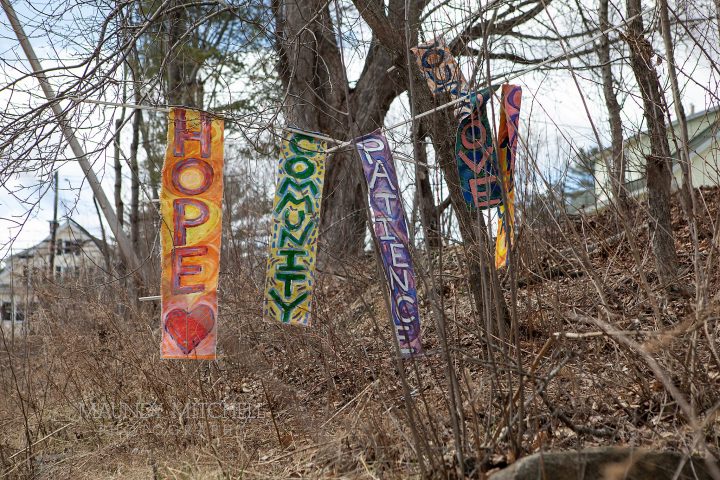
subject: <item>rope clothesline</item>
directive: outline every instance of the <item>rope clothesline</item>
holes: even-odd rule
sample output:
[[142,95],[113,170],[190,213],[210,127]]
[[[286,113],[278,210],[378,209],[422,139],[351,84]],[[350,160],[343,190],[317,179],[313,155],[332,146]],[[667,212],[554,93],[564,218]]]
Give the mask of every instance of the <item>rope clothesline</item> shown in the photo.
[[[489,84],[506,83],[539,69],[548,64],[556,62],[565,58],[569,60],[569,54],[601,39],[608,34],[625,26],[635,19],[654,10],[654,6],[646,9],[616,25],[611,27],[586,41],[575,46],[568,50],[512,74],[501,75],[490,80]],[[168,113],[174,108],[189,108],[181,106],[174,107],[166,106],[159,106],[114,102],[93,99],[74,96],[67,97],[76,102],[106,106],[145,110]],[[382,128],[383,133],[402,127],[415,121],[463,102],[473,93],[471,92],[431,109],[389,126]],[[333,138],[319,133],[307,131],[293,127],[287,126],[283,130],[304,135],[335,144],[335,146],[327,150],[328,154],[347,147],[354,143],[354,139],[345,141]]]

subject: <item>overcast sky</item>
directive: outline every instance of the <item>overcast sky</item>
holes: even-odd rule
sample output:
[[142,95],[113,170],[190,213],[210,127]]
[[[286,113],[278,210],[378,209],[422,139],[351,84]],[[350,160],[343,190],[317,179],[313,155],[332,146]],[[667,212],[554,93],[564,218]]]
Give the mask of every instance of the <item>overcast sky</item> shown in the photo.
[[[582,97],[568,71],[527,74],[513,82],[523,86],[521,134],[532,145],[537,146],[542,168],[550,171],[554,168],[552,156],[569,156],[576,147],[591,147],[596,144],[582,100],[583,95],[593,119],[597,123],[604,145],[609,144],[606,114],[597,80],[590,71],[577,71],[582,91]],[[29,174],[3,179],[0,191],[0,244],[12,245],[13,252],[28,247],[49,235],[49,222],[52,217],[52,192],[45,188],[26,188],[38,184],[39,175]],[[77,163],[70,161],[58,165],[60,178],[60,219],[71,217],[94,234],[99,235],[99,223],[89,188]],[[717,82],[697,48],[690,49],[679,45],[677,62],[681,71],[686,112],[690,113],[691,103],[698,112],[714,104],[706,90]],[[3,13],[0,17],[0,57],[3,61],[3,88],[21,70],[28,71],[22,53]],[[99,125],[90,130],[83,130],[81,137],[88,150],[95,150],[109,142],[111,119],[107,118],[100,124],[97,112],[88,121]],[[93,155],[94,168],[111,202],[113,189],[112,147]],[[634,131],[642,127],[642,113],[638,100],[630,95],[622,95],[621,100],[627,127]],[[53,50],[41,31],[34,31],[32,41],[45,67],[56,65],[59,52]],[[356,78],[362,68],[363,52],[348,49],[346,61],[349,65],[349,79]],[[385,123],[391,124],[409,117],[406,100],[397,99]],[[407,139],[407,128],[387,135],[398,151],[411,152]],[[19,16],[29,23],[38,15],[23,2],[15,3]],[[360,43],[369,41],[369,33],[357,27],[353,32],[353,39]],[[398,170],[406,180],[412,177],[412,165],[399,163]],[[129,197],[129,175],[126,167],[124,173],[125,194]],[[618,74],[627,79],[632,73],[627,64]],[[33,101],[16,93],[12,100],[19,103]],[[493,75],[502,74],[508,66],[498,63]],[[31,78],[22,85],[31,85],[34,93],[39,95],[39,89]],[[130,131],[124,133],[123,148],[128,149]],[[6,101],[10,92],[4,89],[0,91],[0,100]],[[26,219],[28,202],[37,204]],[[471,65],[464,64],[463,69],[470,75]],[[24,202],[17,200],[18,191],[25,198]],[[0,259],[9,252],[6,247],[0,254]],[[67,22],[63,28],[77,28]],[[657,67],[664,74],[664,64]],[[23,221],[22,229],[14,224]],[[715,29],[707,29],[714,35]]]

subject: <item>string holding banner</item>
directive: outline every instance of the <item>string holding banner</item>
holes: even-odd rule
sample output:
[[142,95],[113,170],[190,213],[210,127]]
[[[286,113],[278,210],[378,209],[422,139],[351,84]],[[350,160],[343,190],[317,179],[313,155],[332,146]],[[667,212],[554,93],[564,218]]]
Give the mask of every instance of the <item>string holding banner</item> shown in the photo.
[[312,136],[301,133],[294,129],[284,137],[279,163],[276,193],[273,204],[271,230],[264,302],[264,316],[287,324],[310,325],[320,214],[326,155],[326,143]]
[[374,133],[356,139],[357,150],[362,160],[363,169],[368,186],[369,204],[373,228],[376,236],[390,295],[391,314],[401,355],[406,357],[422,353],[420,333],[420,320],[413,263],[409,249],[409,235],[394,163],[387,141],[378,128]]
[[167,359],[215,359],[218,311],[217,292],[222,226],[223,165],[223,144],[224,122],[197,111],[175,108],[169,113],[168,142],[162,173],[162,186],[160,196],[160,209],[164,221],[161,230],[162,264],[161,292],[162,330],[161,356]]

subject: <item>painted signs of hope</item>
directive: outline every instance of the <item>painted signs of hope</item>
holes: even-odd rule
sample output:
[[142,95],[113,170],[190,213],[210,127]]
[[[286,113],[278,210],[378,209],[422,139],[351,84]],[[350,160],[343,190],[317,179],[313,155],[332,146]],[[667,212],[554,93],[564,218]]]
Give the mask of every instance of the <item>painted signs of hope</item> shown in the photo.
[[175,109],[171,115],[168,150],[163,171],[163,189],[161,197],[161,207],[165,226],[162,230],[163,258],[162,296],[163,304],[163,358],[214,358],[217,314],[217,287],[221,229],[222,172],[223,163],[222,140],[222,122],[198,112]]

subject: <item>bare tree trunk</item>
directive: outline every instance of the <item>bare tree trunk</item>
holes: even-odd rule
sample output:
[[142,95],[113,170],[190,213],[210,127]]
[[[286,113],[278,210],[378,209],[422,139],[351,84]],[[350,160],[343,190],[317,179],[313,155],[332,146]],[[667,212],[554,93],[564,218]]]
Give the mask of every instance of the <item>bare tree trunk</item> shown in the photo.
[[416,180],[417,188],[416,193],[419,210],[422,218],[422,222],[426,229],[424,233],[428,240],[428,246],[433,251],[439,248],[441,244],[440,225],[440,210],[435,204],[434,198],[429,175],[429,169],[426,167],[427,163],[427,147],[424,141],[424,136],[421,135],[416,139],[417,147],[414,151],[416,152],[416,160],[418,163],[416,171]]
[[[344,69],[334,35],[334,30],[327,2],[319,0],[273,0],[272,7],[276,22],[276,49],[279,55],[277,68],[286,91],[285,116],[289,123],[303,129],[327,132],[333,137],[347,139],[350,131],[369,132],[381,126],[391,102],[402,88],[387,71],[393,64],[391,56],[373,40],[360,78],[350,93],[349,102],[344,99]],[[364,204],[362,167],[356,155],[348,151],[339,151],[329,158],[326,172],[321,215],[321,248],[320,263],[326,265],[329,257],[355,256],[363,251],[367,222]],[[352,112],[355,125],[350,126],[348,112]]]
[[[54,193],[54,200],[53,219],[51,227],[50,255],[49,264],[49,278],[54,278],[55,274],[55,260],[57,245],[57,239],[58,219],[57,221],[58,214],[59,192],[59,172],[56,170],[53,177]],[[103,227],[101,215],[99,215],[101,229]],[[94,199],[96,207],[98,205]]]
[[140,131],[140,123],[142,120],[142,110],[135,110],[133,119],[132,132],[132,139],[130,147],[131,188],[131,202],[130,217],[131,239],[135,251],[138,252],[139,248],[139,177],[138,152]]
[[[458,218],[469,275],[469,283],[478,311],[488,313],[495,321],[497,328],[487,327],[501,333],[509,327],[509,311],[501,290],[494,264],[493,255],[490,251],[490,241],[482,212],[478,213],[467,208],[462,194],[455,156],[456,120],[450,111],[446,110],[427,118],[426,128],[433,141],[437,161],[442,171],[450,192],[450,201]],[[386,15],[381,3],[368,2],[355,0],[356,5],[382,46],[381,52],[393,59],[396,73],[407,85],[408,72],[404,38],[401,31],[394,27],[404,22],[402,6],[390,7]],[[448,96],[434,98],[428,88],[417,88],[415,94],[419,113],[426,111],[448,100]],[[378,75],[375,80],[369,80],[376,89],[383,84],[382,77]],[[421,84],[425,82],[416,66],[411,74],[417,76]]]
[[93,196],[93,202],[95,207],[99,222],[101,234],[102,248],[102,252],[105,264],[105,271],[108,276],[111,272],[111,262],[109,249],[105,231],[99,206],[98,207],[97,199]]
[[[692,166],[689,151],[689,137],[686,117],[682,101],[675,65],[674,48],[671,37],[668,0],[659,0],[659,5],[661,28],[668,66],[668,75],[670,80],[674,106],[680,133],[680,144],[677,149],[682,173],[681,197],[684,209],[686,214],[693,244],[695,258],[693,264],[695,272],[696,285],[702,285],[704,272],[701,267],[697,226],[698,216],[698,207],[693,186],[692,173]],[[696,289],[696,294],[700,305],[705,299],[700,289]],[[672,134],[675,138],[675,130]]]
[[[625,186],[625,179],[626,169],[623,148],[623,133],[621,115],[621,109],[614,91],[614,79],[611,62],[609,37],[604,33],[598,48],[598,55],[601,65],[601,73],[605,103],[608,111],[611,136],[612,169],[609,173],[612,194],[621,215],[625,214],[628,208],[627,193]],[[608,9],[608,0],[600,0],[599,15],[600,19],[599,24],[600,30],[604,32],[610,29]]]
[[143,116],[138,117],[139,126],[142,136],[142,141],[143,149],[146,154],[146,167],[149,177],[149,182],[151,190],[152,198],[156,200],[159,199],[159,188],[162,164],[162,160],[157,158],[152,150],[150,139],[150,134],[148,125]]
[[661,29],[666,55],[668,74],[670,81],[674,107],[679,128],[680,138],[680,144],[677,149],[682,173],[681,196],[682,201],[689,216],[695,217],[696,213],[696,209],[692,189],[692,173],[689,156],[689,151],[688,147],[689,137],[685,112],[682,102],[682,98],[679,87],[675,65],[674,50],[671,37],[669,16],[667,0],[659,0],[659,8]]
[[654,53],[651,45],[644,35],[644,28],[641,13],[641,0],[627,0],[627,17],[637,17],[629,23],[627,38],[631,54],[631,65],[639,86],[644,106],[644,115],[648,123],[650,136],[650,153],[646,158],[646,170],[649,210],[649,228],[658,276],[666,289],[677,288],[677,257],[673,237],[670,213],[670,208],[672,173],[672,164],[663,109],[664,101],[658,76],[652,61]]
[[175,0],[171,5],[173,9],[166,20],[170,23],[167,27],[168,33],[166,53],[169,57],[167,63],[167,78],[168,100],[171,105],[180,105],[192,108],[202,108],[204,91],[202,83],[198,77],[200,64],[189,57],[188,49],[193,50],[197,41],[197,34],[195,30],[189,31],[188,13],[185,5],[179,0]]
[[123,118],[119,118],[115,120],[115,132],[113,142],[114,149],[113,154],[115,180],[114,185],[114,195],[116,215],[118,220],[119,226],[122,227],[124,223],[124,205],[122,199],[122,165],[120,159],[120,135],[123,122]]

